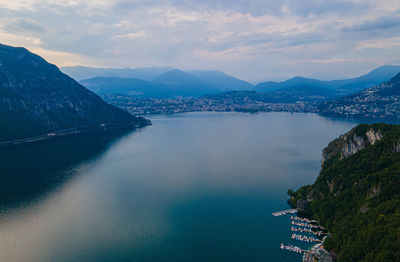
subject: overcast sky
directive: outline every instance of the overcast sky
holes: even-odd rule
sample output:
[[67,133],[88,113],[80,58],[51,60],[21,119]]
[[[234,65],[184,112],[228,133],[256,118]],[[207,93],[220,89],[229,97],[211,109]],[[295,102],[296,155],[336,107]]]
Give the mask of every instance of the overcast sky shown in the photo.
[[327,79],[358,75],[384,64],[400,64],[400,0],[205,0],[113,0],[0,0],[0,43],[25,47],[59,66],[70,65],[83,65],[101,67],[132,67],[169,66],[184,69],[217,69],[253,82],[271,79],[283,79],[297,75]]

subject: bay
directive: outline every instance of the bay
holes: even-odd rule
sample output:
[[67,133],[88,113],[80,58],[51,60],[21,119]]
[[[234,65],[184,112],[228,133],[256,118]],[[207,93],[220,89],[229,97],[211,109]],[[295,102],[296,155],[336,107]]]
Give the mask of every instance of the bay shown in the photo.
[[286,190],[314,182],[320,169],[321,151],[330,141],[354,127],[356,122],[329,119],[313,114],[263,113],[254,115],[238,113],[217,113],[205,112],[151,117],[153,125],[132,132],[119,137],[81,137],[0,152],[1,175],[0,196],[0,261],[234,261],[300,261],[300,255],[286,252],[279,249],[280,242],[298,244],[291,239],[288,217],[272,217],[271,212],[288,209]]

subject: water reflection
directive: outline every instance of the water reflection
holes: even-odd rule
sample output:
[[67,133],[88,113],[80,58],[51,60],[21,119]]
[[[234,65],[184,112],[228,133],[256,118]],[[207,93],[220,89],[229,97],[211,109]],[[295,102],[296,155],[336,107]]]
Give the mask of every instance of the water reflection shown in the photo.
[[18,149],[10,155],[2,152],[7,174],[3,195],[11,194],[11,199],[22,199],[31,203],[17,208],[5,208],[0,214],[0,261],[133,261],[138,262],[161,261],[292,261],[297,255],[281,252],[279,244],[288,240],[290,232],[287,221],[270,216],[271,212],[286,208],[286,190],[313,182],[319,171],[321,149],[332,139],[353,127],[355,123],[333,121],[310,114],[281,114],[277,113],[253,115],[233,113],[197,113],[191,114],[158,117],[152,120],[153,125],[140,132],[134,132],[109,145],[111,141],[87,140],[65,141],[55,144],[42,145],[37,148]]
[[114,141],[125,134],[123,133],[113,133],[115,134],[95,135],[67,138],[62,140],[8,149],[0,149],[0,164],[1,168],[0,183],[0,209],[6,209],[14,206],[23,205],[27,205],[50,192],[77,173],[67,169],[74,167],[83,162],[93,160],[100,156]]

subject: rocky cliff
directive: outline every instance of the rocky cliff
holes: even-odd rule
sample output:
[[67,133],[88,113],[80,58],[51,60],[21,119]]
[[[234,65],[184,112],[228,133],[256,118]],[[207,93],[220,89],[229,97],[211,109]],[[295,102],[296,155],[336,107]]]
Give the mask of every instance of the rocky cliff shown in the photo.
[[50,64],[40,57],[23,48],[17,48],[0,44],[0,142],[27,138],[67,129],[88,128],[96,126],[121,127],[143,126],[149,124],[148,120],[140,117],[136,117],[120,109],[106,103],[97,96],[60,71],[55,65]]
[[369,127],[366,125],[360,125],[347,133],[334,140],[323,150],[321,160],[322,165],[329,159],[333,157],[337,156],[341,159],[345,158],[352,155],[365,148],[366,146],[373,145],[383,137],[382,128],[380,125],[373,125]]

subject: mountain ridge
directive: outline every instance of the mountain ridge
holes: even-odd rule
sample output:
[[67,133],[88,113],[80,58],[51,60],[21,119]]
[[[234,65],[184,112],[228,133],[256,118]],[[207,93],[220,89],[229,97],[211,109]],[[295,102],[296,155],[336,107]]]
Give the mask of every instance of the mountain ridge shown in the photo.
[[[75,80],[64,74],[54,65],[49,63],[41,57],[21,47],[14,47],[0,44],[0,120],[2,124],[0,128],[0,141],[6,141],[38,136],[67,129],[107,126],[117,126],[122,127],[146,125],[150,123],[143,118],[134,116],[125,111],[105,103],[100,97],[78,84]],[[77,134],[80,130],[75,130]]]
[[393,77],[400,72],[400,66],[392,65],[385,65],[374,69],[364,75],[352,78],[345,79],[339,80],[328,80],[328,81],[298,76],[289,79],[284,81],[278,82],[272,81],[262,82],[258,84],[254,87],[255,90],[261,92],[268,92],[283,88],[292,87],[298,85],[307,85],[315,87],[320,87],[332,89],[335,89],[340,92],[344,95],[356,92],[364,89],[369,88],[387,81]]

